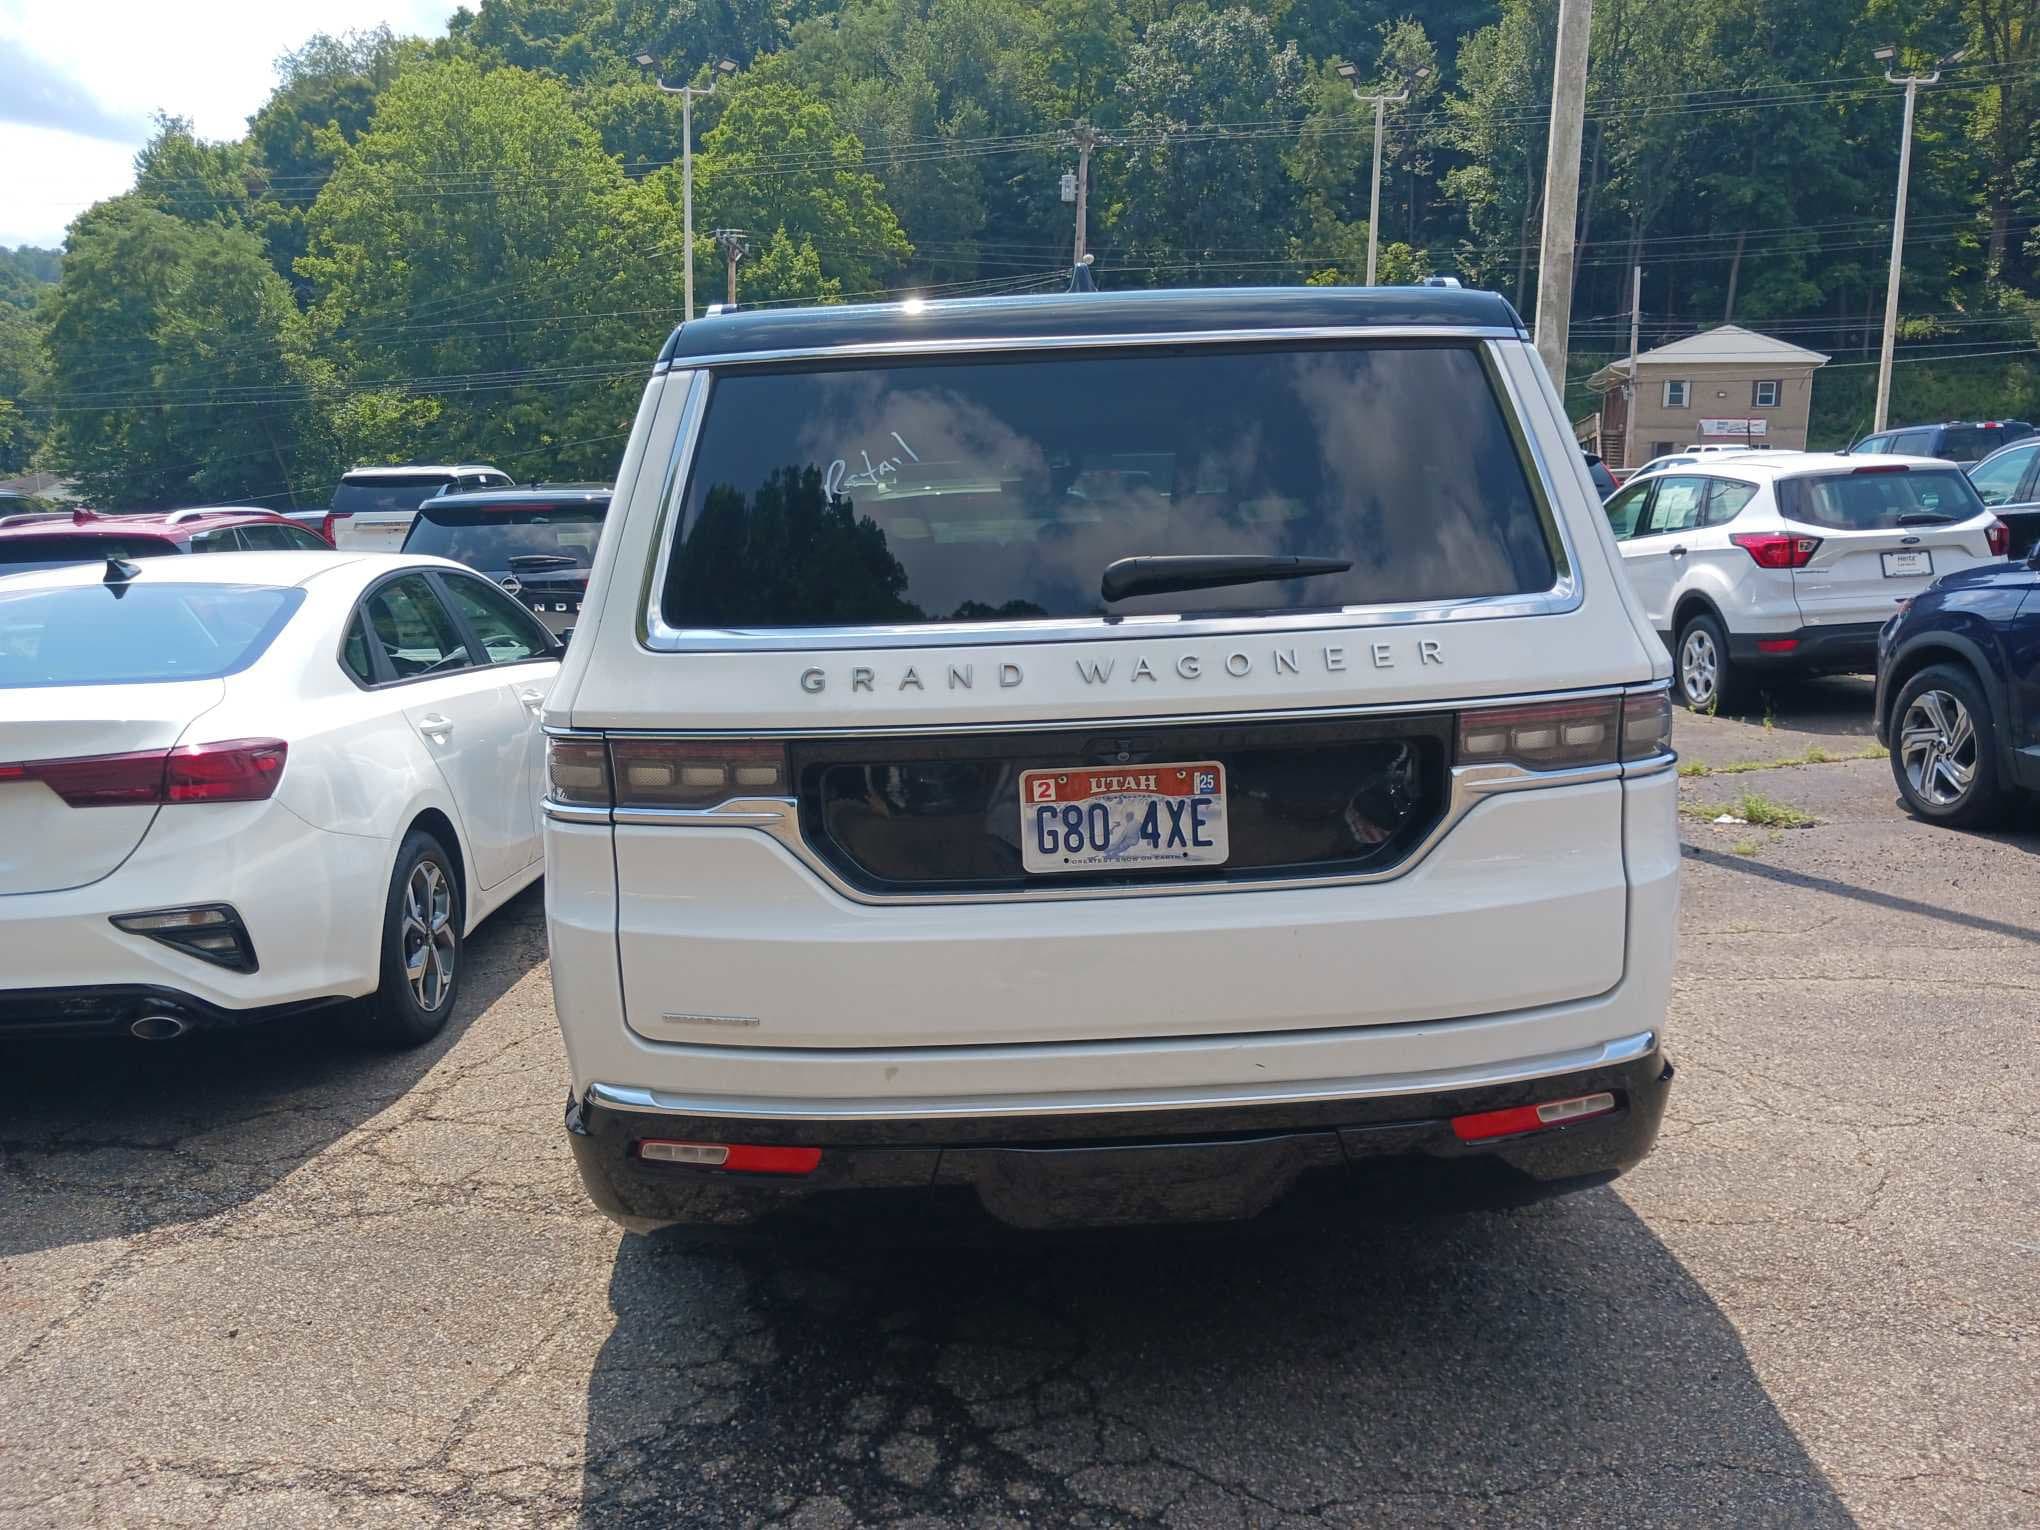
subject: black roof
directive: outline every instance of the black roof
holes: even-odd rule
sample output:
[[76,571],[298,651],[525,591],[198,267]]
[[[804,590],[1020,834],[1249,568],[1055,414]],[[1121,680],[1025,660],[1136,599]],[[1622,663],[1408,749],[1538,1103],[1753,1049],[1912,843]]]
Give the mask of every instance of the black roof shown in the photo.
[[563,485],[558,487],[523,487],[468,490],[450,494],[442,493],[427,499],[422,507],[461,507],[519,505],[548,506],[573,504],[607,506],[613,494],[610,486]]
[[848,345],[1018,341],[1049,336],[1095,337],[1239,331],[1244,337],[1266,329],[1397,327],[1484,327],[1522,332],[1522,322],[1508,301],[1496,293],[1454,288],[1410,287],[1282,287],[1148,290],[731,311],[707,316],[676,327],[659,356],[660,365],[773,352],[814,351]]

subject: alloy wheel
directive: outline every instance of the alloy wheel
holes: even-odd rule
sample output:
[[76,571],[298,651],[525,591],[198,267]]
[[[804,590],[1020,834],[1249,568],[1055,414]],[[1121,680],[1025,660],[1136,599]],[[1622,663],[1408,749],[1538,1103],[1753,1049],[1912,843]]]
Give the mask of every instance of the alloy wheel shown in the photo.
[[1969,791],[1975,777],[1977,742],[1974,720],[1961,700],[1947,690],[1931,689],[1920,692],[1908,705],[1900,729],[1900,759],[1908,784],[1919,799],[1935,807],[1946,808],[1959,804]]
[[453,898],[450,884],[438,863],[422,859],[412,870],[405,885],[401,931],[402,951],[405,973],[420,1009],[434,1013],[445,1003],[452,986],[458,951],[457,935],[453,927]]
[[1680,675],[1682,688],[1690,702],[1696,707],[1704,709],[1715,697],[1719,682],[1720,658],[1716,644],[1710,632],[1697,624],[1686,633],[1680,644]]

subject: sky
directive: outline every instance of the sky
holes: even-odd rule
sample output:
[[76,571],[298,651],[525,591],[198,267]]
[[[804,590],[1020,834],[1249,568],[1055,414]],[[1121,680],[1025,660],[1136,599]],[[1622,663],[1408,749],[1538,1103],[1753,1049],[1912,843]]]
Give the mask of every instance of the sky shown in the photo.
[[367,29],[385,22],[400,34],[439,35],[455,7],[454,0],[0,0],[0,245],[58,246],[70,220],[94,202],[131,186],[133,156],[151,133],[150,115],[159,110],[191,119],[201,139],[237,138],[274,84],[274,60],[315,33]]

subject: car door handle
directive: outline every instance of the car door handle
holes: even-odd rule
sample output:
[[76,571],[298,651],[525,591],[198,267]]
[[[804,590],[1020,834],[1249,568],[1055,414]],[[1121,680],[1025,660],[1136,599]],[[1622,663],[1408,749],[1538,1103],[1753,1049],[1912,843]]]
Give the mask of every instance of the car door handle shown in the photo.
[[1676,545],[1668,549],[1668,556],[1675,558],[1684,558],[1688,553],[1688,548],[1683,545]]
[[427,714],[419,719],[420,731],[436,742],[443,742],[451,735],[454,725],[451,719],[439,714]]

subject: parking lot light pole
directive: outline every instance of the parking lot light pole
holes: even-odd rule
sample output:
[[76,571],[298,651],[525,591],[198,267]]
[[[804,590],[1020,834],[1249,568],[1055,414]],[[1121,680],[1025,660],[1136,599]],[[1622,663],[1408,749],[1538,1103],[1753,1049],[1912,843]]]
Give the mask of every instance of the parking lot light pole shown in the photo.
[[1377,281],[1378,228],[1385,117],[1385,107],[1389,104],[1400,104],[1409,101],[1413,85],[1429,75],[1429,65],[1420,65],[1408,79],[1399,94],[1363,93],[1357,82],[1358,69],[1349,62],[1337,65],[1337,72],[1348,84],[1356,99],[1372,106],[1374,119],[1372,180],[1370,198],[1369,234],[1365,284],[1371,288]]
[[[693,264],[692,151],[691,108],[694,97],[712,95],[720,78],[734,73],[738,67],[734,60],[725,57],[716,60],[707,86],[671,85],[655,73],[654,81],[662,92],[681,96],[683,104],[683,178],[684,318],[690,321],[695,317]],[[641,68],[656,69],[656,59],[648,53],[639,53],[634,60]]]
[[[1931,74],[1898,76],[1887,67],[1883,76],[1889,83],[1905,87],[1903,117],[1885,311],[1876,390],[1872,432],[1886,430],[1894,352],[1916,94],[1919,86],[1937,84],[1943,69],[1960,62],[1968,54],[1966,48],[1939,59]],[[1873,50],[1876,60],[1888,66],[1897,59],[1897,48],[1889,44]]]

